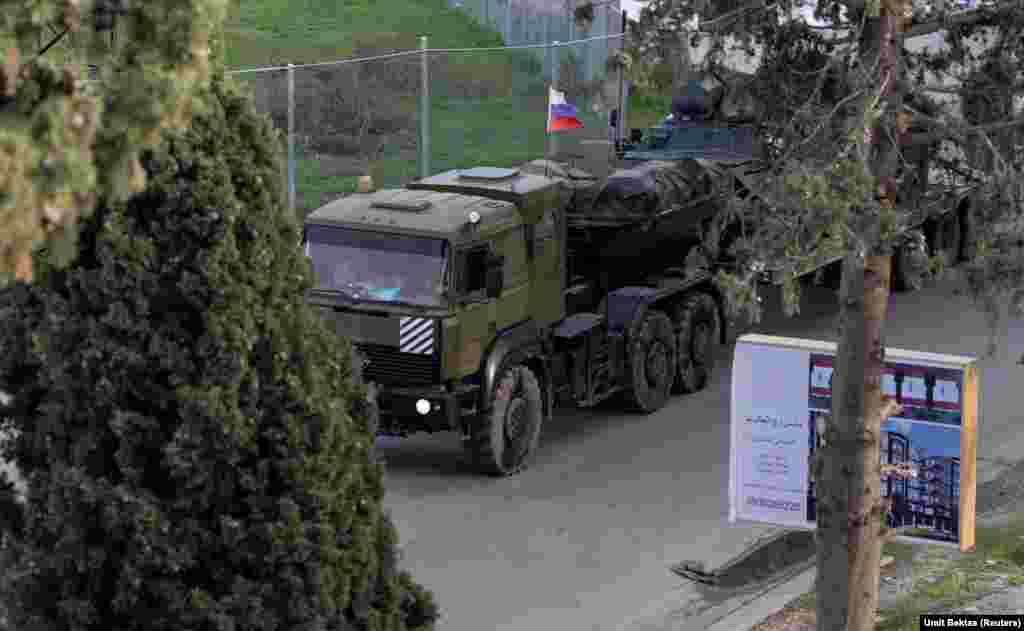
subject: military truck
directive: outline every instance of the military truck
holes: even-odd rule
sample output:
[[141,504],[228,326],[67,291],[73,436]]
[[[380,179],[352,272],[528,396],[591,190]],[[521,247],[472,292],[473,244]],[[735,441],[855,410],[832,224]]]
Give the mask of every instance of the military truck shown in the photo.
[[[372,388],[380,434],[403,435],[414,432],[458,431],[478,467],[492,474],[509,475],[523,469],[537,446],[542,427],[561,404],[589,407],[616,396],[641,413],[651,413],[663,407],[671,394],[702,390],[714,368],[715,346],[726,338],[725,300],[712,282],[712,273],[729,260],[709,260],[701,246],[702,233],[730,194],[765,195],[758,185],[763,170],[754,158],[754,138],[749,128],[697,123],[658,128],[647,144],[631,148],[635,160],[602,180],[561,163],[535,161],[514,169],[480,167],[438,174],[395,189],[353,195],[327,204],[306,218],[303,241],[320,283],[309,297],[358,348],[363,376]],[[922,266],[924,237],[915,228],[897,253],[897,282],[909,283],[911,263]]]
[[[631,129],[631,140],[616,147],[616,156],[625,162],[690,160],[700,155],[697,161],[706,169],[728,170],[736,181],[738,193],[750,193],[776,206],[783,202],[774,198],[766,184],[771,172],[763,149],[765,139],[756,138],[748,116],[730,117],[723,112],[731,107],[723,103],[720,89],[714,95],[708,94],[697,81],[691,81],[683,95],[673,100],[671,113],[663,123],[646,129]],[[973,249],[972,236],[976,228],[969,198],[970,186],[962,186],[938,193],[924,185],[923,193],[914,200],[913,207],[894,246],[893,269],[893,287],[902,292],[921,288],[927,274],[928,256],[943,253],[951,264],[970,258]],[[906,182],[913,187],[921,187],[921,182],[936,182],[947,177],[931,164],[937,147],[916,146],[903,148],[903,157],[913,174]],[[826,261],[811,264],[797,275],[807,277],[822,271],[828,284],[838,287],[841,256]],[[784,260],[782,251],[764,263],[763,280],[779,285],[783,278],[774,262]]]
[[442,173],[399,188],[351,195],[314,211],[305,221],[303,241],[319,281],[309,298],[359,350],[363,377],[373,387],[380,434],[403,435],[415,432],[459,431],[476,466],[490,474],[509,475],[521,470],[537,447],[542,427],[560,404],[590,407],[618,394],[633,409],[647,414],[662,408],[673,392],[693,392],[704,388],[713,369],[716,345],[725,339],[724,299],[711,281],[711,267],[699,256],[697,218],[714,213],[717,191],[711,173],[696,163],[646,163],[599,182],[587,174],[560,164],[537,161],[517,169],[477,168]]

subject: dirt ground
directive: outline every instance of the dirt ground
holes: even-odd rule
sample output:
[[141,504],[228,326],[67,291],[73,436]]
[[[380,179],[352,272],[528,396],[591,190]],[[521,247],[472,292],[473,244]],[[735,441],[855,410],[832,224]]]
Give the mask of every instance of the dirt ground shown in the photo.
[[786,608],[773,614],[753,628],[751,631],[816,631],[816,616],[813,610],[798,608],[790,609]]

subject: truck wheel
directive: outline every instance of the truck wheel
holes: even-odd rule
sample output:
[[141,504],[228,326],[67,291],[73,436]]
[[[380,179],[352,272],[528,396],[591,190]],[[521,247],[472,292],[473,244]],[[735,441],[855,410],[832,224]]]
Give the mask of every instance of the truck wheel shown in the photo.
[[893,285],[896,290],[904,292],[917,291],[923,287],[927,273],[928,259],[928,244],[922,232],[914,230],[908,234],[909,241],[896,247],[893,256]]
[[646,413],[654,412],[664,406],[670,395],[675,374],[676,356],[676,345],[671,322],[667,315],[659,311],[649,311],[642,319],[635,323],[629,339],[629,352],[628,359],[629,367],[628,380],[631,403],[640,411]]
[[952,266],[956,264],[961,260],[962,240],[962,232],[960,219],[956,213],[950,212],[940,217],[938,223],[936,231],[936,247],[945,255],[948,266]]
[[686,298],[674,308],[674,322],[677,339],[677,373],[675,381],[676,392],[684,393],[694,393],[704,388],[714,368],[716,350],[720,332],[716,303],[709,294],[700,293]]
[[976,257],[977,235],[977,219],[973,214],[970,202],[964,202],[957,213],[960,226],[961,238],[961,242],[960,261],[971,261]]
[[543,418],[543,404],[540,386],[534,374],[527,367],[519,365],[506,368],[498,378],[488,406],[490,411],[474,419],[467,447],[476,466],[485,473],[500,476],[512,475],[522,470],[538,446]]

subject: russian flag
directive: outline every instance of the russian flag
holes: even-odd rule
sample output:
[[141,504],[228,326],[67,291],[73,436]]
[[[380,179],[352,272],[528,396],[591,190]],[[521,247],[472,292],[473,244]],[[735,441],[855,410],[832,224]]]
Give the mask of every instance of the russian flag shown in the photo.
[[564,93],[556,90],[551,86],[549,89],[549,108],[547,126],[547,133],[583,128],[583,123],[578,119],[576,107],[566,102]]

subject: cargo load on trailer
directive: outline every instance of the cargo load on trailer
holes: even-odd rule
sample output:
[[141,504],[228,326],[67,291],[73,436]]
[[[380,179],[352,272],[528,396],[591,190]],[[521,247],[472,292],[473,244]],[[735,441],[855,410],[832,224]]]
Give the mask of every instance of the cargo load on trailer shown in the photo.
[[662,409],[672,394],[703,390],[714,372],[717,346],[726,340],[727,307],[713,275],[731,261],[709,258],[703,247],[708,227],[732,195],[761,195],[769,205],[782,203],[760,188],[766,168],[756,160],[750,132],[712,123],[688,124],[658,128],[625,155],[635,157],[604,179],[559,162],[533,161],[516,168],[475,167],[436,174],[398,188],[351,195],[331,202],[308,215],[302,239],[318,280],[309,297],[339,333],[353,340],[360,372],[369,386],[378,434],[459,431],[468,454],[482,471],[505,476],[523,469],[535,452],[542,429],[559,405],[591,406],[615,396],[642,414]]

